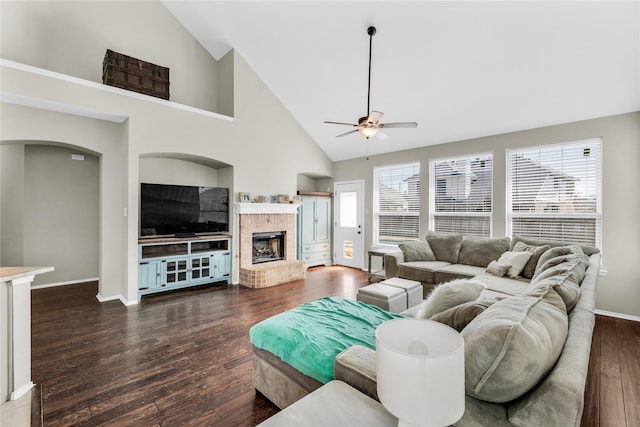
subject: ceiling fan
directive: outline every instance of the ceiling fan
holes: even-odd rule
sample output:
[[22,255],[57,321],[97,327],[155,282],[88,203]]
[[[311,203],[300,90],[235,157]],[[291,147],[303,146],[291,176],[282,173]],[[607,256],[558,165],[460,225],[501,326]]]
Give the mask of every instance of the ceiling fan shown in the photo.
[[380,123],[379,121],[383,114],[381,111],[370,111],[371,76],[371,61],[372,41],[373,37],[376,33],[376,28],[372,26],[367,28],[367,33],[370,37],[369,54],[368,92],[367,101],[367,115],[358,119],[358,124],[330,121],[324,121],[324,123],[352,126],[358,128],[336,136],[341,137],[357,132],[367,139],[376,136],[381,139],[386,139],[389,135],[382,131],[383,128],[417,128],[417,122]]

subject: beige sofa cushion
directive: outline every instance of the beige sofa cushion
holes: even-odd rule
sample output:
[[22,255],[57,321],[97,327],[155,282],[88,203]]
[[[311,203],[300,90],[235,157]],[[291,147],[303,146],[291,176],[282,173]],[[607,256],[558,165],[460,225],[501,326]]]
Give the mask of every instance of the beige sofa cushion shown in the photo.
[[[558,293],[565,303],[567,312],[571,312],[576,304],[580,297],[580,285],[585,275],[586,270],[589,264],[589,260],[586,256],[582,254],[582,249],[578,246],[568,247],[568,253],[547,259],[543,258],[546,253],[540,259],[545,263],[537,269],[535,274],[528,289],[533,290],[542,287],[550,286]],[[546,252],[561,252],[562,247],[557,247]]]
[[551,287],[537,289],[530,293],[516,295],[496,302],[467,325],[461,333],[465,341],[465,386],[467,394],[478,399],[499,403],[508,402],[522,395],[535,386],[552,368],[562,351],[567,334],[568,320],[564,303],[558,294]]
[[397,270],[398,277],[417,281],[428,284],[434,284],[434,271],[440,268],[450,265],[450,263],[443,261],[415,261],[413,262],[404,262],[398,265]]
[[510,244],[510,237],[492,238],[466,236],[462,242],[457,263],[482,267],[486,267],[490,262],[498,259],[505,252],[509,250]]
[[445,266],[434,271],[434,283],[443,283],[460,278],[472,278],[477,275],[485,273],[485,268],[476,266],[461,264],[453,264]]
[[436,258],[429,244],[426,240],[417,240],[413,241],[402,242],[398,245],[400,250],[403,252],[405,261],[409,262],[416,261],[436,261]]
[[487,308],[498,300],[497,298],[483,298],[479,297],[478,299],[457,305],[432,316],[430,319],[447,325],[460,332],[476,317],[487,309]]
[[503,278],[498,277],[487,274],[482,274],[474,277],[474,280],[478,280],[484,284],[486,289],[508,295],[514,295],[525,292],[527,291],[530,285],[529,281],[522,279],[514,279],[505,277]]
[[427,234],[426,238],[438,261],[446,261],[453,264],[458,262],[459,253],[462,245],[463,239],[464,238],[462,234],[454,233],[447,234],[441,233],[429,232]]
[[[511,251],[518,242],[522,242],[528,245],[537,246],[550,245],[551,248],[570,245],[571,243],[557,241],[541,240],[534,239],[518,235],[514,235],[511,241]],[[583,251],[587,256],[590,256],[597,253],[600,253],[600,249],[592,246],[586,245],[579,245]]]
[[426,299],[420,304],[421,308],[417,314],[417,318],[428,319],[434,315],[450,308],[466,302],[476,300],[484,288],[484,286],[481,282],[470,279],[457,279],[437,286],[433,289]]

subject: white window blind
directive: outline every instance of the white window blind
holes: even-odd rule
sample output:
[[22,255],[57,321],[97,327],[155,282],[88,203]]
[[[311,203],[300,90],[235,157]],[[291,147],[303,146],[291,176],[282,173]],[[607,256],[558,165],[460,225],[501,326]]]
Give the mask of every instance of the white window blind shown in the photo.
[[491,154],[482,154],[455,158],[435,160],[430,161],[430,167],[432,191],[430,193],[430,229],[437,232],[450,233],[454,232],[472,236],[491,237],[492,209],[492,175],[493,171]]
[[396,244],[402,241],[415,239],[419,239],[420,191],[420,167],[418,163],[380,167],[374,168],[374,229],[375,243],[388,244]]
[[601,247],[601,141],[600,138],[575,142],[507,151],[508,170],[507,201],[508,220],[507,225],[510,235],[522,235],[534,238],[580,243]]

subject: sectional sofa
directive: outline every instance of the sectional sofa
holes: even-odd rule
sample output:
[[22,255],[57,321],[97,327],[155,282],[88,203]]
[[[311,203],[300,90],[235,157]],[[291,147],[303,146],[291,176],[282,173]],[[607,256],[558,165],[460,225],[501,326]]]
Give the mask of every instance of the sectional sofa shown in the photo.
[[[396,276],[421,281],[428,297],[423,303],[401,314],[414,317],[423,317],[425,306],[437,291],[457,282],[452,288],[450,305],[459,303],[456,297],[465,281],[470,285],[483,284],[477,298],[449,308],[428,315],[429,319],[441,321],[459,330],[465,340],[466,409],[463,417],[455,426],[579,426],[584,404],[584,394],[594,322],[595,293],[601,257],[599,249],[584,245],[568,245],[562,242],[533,240],[518,236],[513,238],[483,239],[430,233],[425,240],[430,244],[412,243],[401,253],[385,256],[386,277]],[[351,347],[337,356],[335,362],[335,378],[346,382],[376,399],[375,351],[362,347]],[[491,262],[512,258],[510,252],[531,252],[521,271],[514,277],[502,277],[501,270],[494,274],[489,273]]]
[[[457,426],[486,426],[531,425],[560,426],[579,425],[584,403],[584,393],[594,321],[595,292],[600,262],[599,250],[588,246],[527,239],[523,237],[488,239],[463,237],[456,234],[443,235],[430,233],[425,240],[400,244],[401,252],[384,257],[387,274],[419,281],[424,285],[425,301],[400,315],[426,318],[443,322],[460,331],[465,341],[466,410]],[[255,326],[250,333],[254,351],[253,379],[256,389],[282,408],[318,388],[325,381],[308,377],[284,361],[283,354],[275,355],[260,344],[264,337],[279,342],[286,334],[295,334],[300,341],[290,345],[305,358],[303,348],[311,335],[328,336],[322,326],[305,325],[303,329],[287,327],[290,322],[285,321],[287,332],[264,325],[260,333]],[[363,328],[370,338],[359,337],[361,344],[345,343],[342,351],[328,354],[333,362],[333,376],[376,399],[375,348],[371,341],[376,322],[384,321],[385,313],[375,313],[376,307],[356,307],[360,302],[350,301],[347,305],[350,319],[362,311],[362,318],[376,321]],[[342,302],[318,317],[330,317],[346,302]],[[326,349],[314,343],[306,354]],[[340,338],[352,328],[339,327]],[[337,301],[320,301],[324,306]],[[304,313],[301,317],[306,322],[309,316]]]

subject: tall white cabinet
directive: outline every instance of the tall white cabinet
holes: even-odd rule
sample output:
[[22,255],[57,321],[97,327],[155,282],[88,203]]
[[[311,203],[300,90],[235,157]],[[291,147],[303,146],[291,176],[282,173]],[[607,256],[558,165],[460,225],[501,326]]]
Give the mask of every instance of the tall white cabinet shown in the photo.
[[321,265],[332,265],[332,244],[331,240],[332,228],[332,202],[331,193],[325,193],[315,192],[313,193],[299,193],[299,200],[301,204],[298,219],[298,259],[303,260],[307,267]]

